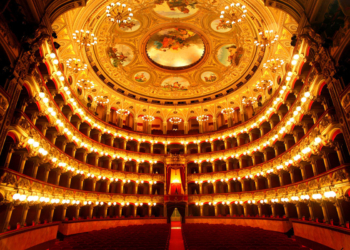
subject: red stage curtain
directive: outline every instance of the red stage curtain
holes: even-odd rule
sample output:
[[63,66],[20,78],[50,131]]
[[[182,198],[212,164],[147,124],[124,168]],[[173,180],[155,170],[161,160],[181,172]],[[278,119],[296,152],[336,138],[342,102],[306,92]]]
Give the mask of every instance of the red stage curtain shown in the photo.
[[184,193],[185,191],[185,181],[184,168],[181,168],[180,170],[181,176],[181,180],[183,187]]

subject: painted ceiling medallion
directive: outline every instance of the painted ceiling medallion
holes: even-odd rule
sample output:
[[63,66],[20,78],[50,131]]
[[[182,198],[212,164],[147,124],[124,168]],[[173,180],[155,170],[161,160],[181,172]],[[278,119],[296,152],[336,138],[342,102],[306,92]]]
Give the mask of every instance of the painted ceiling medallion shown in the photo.
[[113,47],[111,47],[107,48],[107,53],[111,63],[114,67],[125,66],[131,63],[133,60],[135,56],[134,52],[133,51],[129,46],[121,44],[118,44]]
[[194,14],[198,11],[197,2],[198,4],[197,0],[155,0],[156,8],[155,6],[154,11],[159,15],[168,18],[185,18],[190,16]]
[[204,54],[205,50],[205,46],[203,40],[196,32],[189,29],[183,28],[167,28],[152,34],[147,43],[146,50],[148,56],[153,63],[160,67],[168,69],[183,69],[191,67],[198,63],[202,58]]
[[229,44],[221,47],[218,51],[217,56],[219,61],[225,66],[237,66],[239,65],[244,53],[244,49],[243,47],[239,47],[235,44]]

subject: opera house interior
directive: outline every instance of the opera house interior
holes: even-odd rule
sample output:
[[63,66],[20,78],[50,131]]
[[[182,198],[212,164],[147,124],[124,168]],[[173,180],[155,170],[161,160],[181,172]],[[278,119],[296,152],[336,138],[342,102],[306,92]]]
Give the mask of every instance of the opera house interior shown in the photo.
[[240,249],[291,250],[350,250],[350,0],[33,0],[32,0],[0,0],[0,250],[116,249],[121,250],[226,250]]

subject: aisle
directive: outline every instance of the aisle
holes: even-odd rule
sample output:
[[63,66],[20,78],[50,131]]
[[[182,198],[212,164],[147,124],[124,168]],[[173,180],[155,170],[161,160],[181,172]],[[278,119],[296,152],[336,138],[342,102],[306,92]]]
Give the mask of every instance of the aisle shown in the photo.
[[169,244],[169,250],[184,250],[184,244],[182,236],[181,223],[182,222],[171,222],[171,236]]

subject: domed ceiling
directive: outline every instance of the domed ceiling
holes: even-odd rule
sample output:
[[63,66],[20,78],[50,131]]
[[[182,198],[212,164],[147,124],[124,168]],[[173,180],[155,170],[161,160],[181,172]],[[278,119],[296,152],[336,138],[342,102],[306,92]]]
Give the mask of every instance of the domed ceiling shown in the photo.
[[[140,1],[136,0],[125,2],[127,8],[131,8],[133,15],[130,21],[118,23],[109,21],[105,13],[106,7],[111,1],[104,2],[89,0],[87,7],[74,11],[57,20],[53,26],[54,31],[61,32],[59,42],[64,47],[65,55],[74,54],[89,62],[91,67],[86,75],[96,74],[98,82],[90,91],[98,95],[104,89],[104,95],[115,93],[128,93],[147,98],[156,98],[160,100],[186,100],[195,98],[215,95],[221,91],[231,89],[228,93],[237,92],[243,86],[251,81],[255,82],[265,73],[260,69],[264,61],[275,53],[286,54],[281,57],[289,58],[291,50],[290,43],[291,32],[297,28],[294,21],[286,14],[282,16],[277,10],[271,10],[264,6],[262,1],[256,0],[247,3],[239,1],[247,6],[248,12],[241,22],[232,24],[226,21],[230,18],[220,18],[220,11],[232,3],[231,1],[201,0],[172,0]],[[85,50],[62,38],[63,29],[67,31],[66,38],[70,37],[69,32],[83,28],[92,31],[98,38],[98,43]],[[265,49],[255,45],[254,41],[259,40],[259,32],[268,29],[273,29],[286,41],[277,46]],[[288,22],[288,28],[282,27]],[[101,83],[105,85],[99,89]]]
[[156,1],[152,4],[140,7],[136,5],[130,6],[133,10],[133,17],[131,22],[118,24],[109,22],[108,20],[101,22],[95,32],[101,41],[98,45],[93,48],[93,57],[102,74],[114,84],[135,93],[159,98],[172,99],[192,98],[196,96],[211,94],[236,82],[245,74],[256,58],[256,48],[254,44],[255,32],[248,18],[239,25],[226,24],[220,19],[215,7],[203,4],[193,0],[189,1],[182,0],[172,1]]

